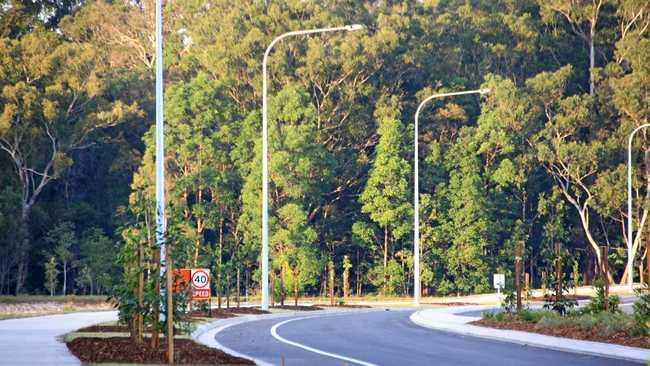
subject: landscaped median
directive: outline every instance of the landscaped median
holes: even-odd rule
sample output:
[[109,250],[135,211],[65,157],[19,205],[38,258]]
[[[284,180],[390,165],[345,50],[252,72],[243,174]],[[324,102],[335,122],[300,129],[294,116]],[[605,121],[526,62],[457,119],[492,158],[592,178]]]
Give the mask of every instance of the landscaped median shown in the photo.
[[[626,345],[598,342],[591,340],[569,338],[560,331],[551,335],[533,332],[530,325],[520,328],[503,326],[497,328],[487,327],[481,316],[474,316],[474,314],[483,312],[487,313],[495,307],[485,306],[464,307],[420,310],[411,315],[411,319],[414,323],[429,328],[483,338],[551,349],[555,350],[615,358],[639,362],[646,362],[650,360],[650,349]],[[621,329],[612,326],[613,318],[606,320],[594,316],[591,320],[591,324],[602,329],[611,327],[612,334]],[[531,321],[541,321],[548,312],[541,312],[522,313],[522,317]],[[497,315],[488,315],[489,322],[496,322]],[[529,321],[517,318],[516,322]],[[550,325],[553,320],[543,320]],[[498,318],[506,319],[507,315],[502,315]],[[585,324],[590,322],[584,318]],[[470,313],[472,316],[462,315]]]

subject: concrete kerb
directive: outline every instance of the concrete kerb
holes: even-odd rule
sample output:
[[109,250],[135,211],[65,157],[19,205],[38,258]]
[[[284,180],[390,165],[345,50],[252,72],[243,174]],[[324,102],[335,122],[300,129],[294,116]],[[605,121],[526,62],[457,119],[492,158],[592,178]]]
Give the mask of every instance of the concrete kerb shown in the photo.
[[357,312],[382,311],[383,309],[338,309],[334,310],[323,310],[304,312],[289,312],[254,315],[245,315],[232,318],[219,319],[199,325],[191,334],[191,338],[200,343],[209,347],[215,348],[234,356],[250,360],[260,366],[273,366],[269,363],[238,352],[223,345],[216,340],[216,335],[227,328],[244,323],[260,320],[275,319],[279,319],[297,316],[333,315],[338,313]]
[[467,306],[461,307],[438,309],[425,309],[414,312],[410,317],[411,321],[417,325],[432,329],[487,339],[567,352],[619,359],[634,362],[645,363],[650,360],[650,349],[646,349],[612,344],[551,336],[520,331],[496,329],[471,325],[466,323],[480,319],[480,317],[460,316],[455,314],[471,311],[479,311],[494,308],[494,306]]

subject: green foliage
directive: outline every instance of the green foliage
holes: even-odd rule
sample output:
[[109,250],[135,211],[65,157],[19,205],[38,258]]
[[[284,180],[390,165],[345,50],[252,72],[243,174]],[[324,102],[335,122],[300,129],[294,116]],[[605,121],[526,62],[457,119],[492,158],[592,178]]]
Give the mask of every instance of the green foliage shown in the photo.
[[51,256],[49,260],[45,265],[45,269],[46,287],[50,293],[50,296],[54,296],[56,289],[58,285],[58,277],[59,271],[57,267],[57,262],[55,257]]
[[633,305],[634,317],[636,327],[641,334],[646,335],[650,335],[650,287],[646,284],[645,288],[639,288],[635,290],[635,292],[639,298]]
[[618,333],[625,333],[631,335],[634,333],[634,319],[629,315],[622,313],[601,312],[594,314],[585,314],[577,316],[563,316],[556,314],[548,314],[544,316],[536,323],[535,327],[539,329],[556,329],[564,326],[575,327],[595,333],[601,336],[608,337]]
[[505,290],[503,293],[503,298],[501,301],[501,308],[507,313],[513,313],[516,309],[516,295],[513,291],[509,290]]
[[[274,46],[269,58],[270,208],[273,268],[287,287],[297,282],[300,293],[317,294],[327,258],[340,265],[347,255],[356,273],[349,275],[353,289],[408,294],[412,280],[412,121],[417,102],[435,93],[489,87],[490,95],[434,99],[422,112],[419,125],[422,274],[423,288],[427,294],[464,294],[489,291],[489,274],[496,272],[511,276],[515,244],[525,242],[526,269],[537,287],[544,271],[552,283],[555,243],[565,246],[563,276],[589,268],[593,257],[600,265],[599,245],[610,243],[611,276],[618,281],[623,273],[625,146],[629,131],[647,122],[647,99],[650,44],[646,24],[647,4],[637,1],[606,1],[600,9],[588,2],[544,1],[307,2],[215,1],[190,0],[166,4],[165,64],[167,197],[172,207],[166,220],[174,231],[177,266],[208,266],[221,276],[215,286],[220,293],[234,286],[225,274],[240,268],[246,280],[239,285],[250,292],[259,287],[261,144],[261,56],[271,40],[287,31],[354,22],[365,23],[367,30],[285,39]],[[112,266],[119,246],[142,246],[146,265],[151,265],[153,252],[154,132],[152,9],[138,2],[76,1],[42,2],[9,1],[0,16],[0,162],[0,208],[0,293],[16,292],[24,280],[31,291],[44,288],[44,271],[25,272],[28,263],[45,263],[54,246],[47,233],[65,221],[74,224],[73,269],[64,268],[65,284],[79,282],[87,291],[104,292],[121,276],[126,284],[140,271],[131,268],[133,257]],[[646,171],[634,169],[635,228],[647,212]],[[648,151],[648,139],[640,133],[633,143],[633,152]],[[635,166],[642,166],[644,154],[633,154]],[[146,278],[149,295],[152,278]]]
[[[599,279],[594,282],[594,286],[596,290],[595,296],[591,298],[590,302],[586,306],[581,309],[581,312],[588,314],[596,314],[605,311],[605,294],[604,281],[601,279]],[[610,295],[608,300],[609,302],[609,311],[614,313],[619,312],[619,308],[620,298],[616,295]]]

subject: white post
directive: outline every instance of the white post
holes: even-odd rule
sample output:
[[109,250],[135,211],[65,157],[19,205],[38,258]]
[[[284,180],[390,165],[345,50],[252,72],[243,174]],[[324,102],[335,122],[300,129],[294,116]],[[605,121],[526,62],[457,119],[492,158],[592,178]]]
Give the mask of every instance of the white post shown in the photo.
[[457,92],[437,94],[431,96],[422,101],[418,107],[415,114],[414,143],[414,303],[417,307],[420,303],[421,287],[420,274],[420,245],[419,222],[419,155],[418,151],[419,119],[419,114],[426,103],[433,99],[451,96],[470,94],[484,94],[489,93],[490,89],[479,89],[481,90],[476,90]]
[[627,248],[628,252],[627,269],[628,276],[627,279],[627,284],[630,291],[633,291],[633,261],[634,257],[633,248],[633,222],[632,191],[632,144],[634,135],[640,130],[647,127],[650,127],[650,124],[644,124],[633,130],[628,139],[628,151],[627,174],[627,204],[628,208],[627,237]]
[[[155,152],[156,180],[155,184],[156,192],[156,242],[160,249],[160,275],[162,276],[165,271],[165,235],[166,231],[165,208],[165,169],[164,164],[165,158],[164,154],[163,97],[163,72],[162,7],[162,0],[157,0],[155,17],[156,21],[155,49],[156,55],[156,78],[155,82],[156,104]],[[165,291],[161,290],[161,296]]]
[[263,101],[262,112],[263,116],[262,137],[262,295],[261,308],[268,311],[269,301],[269,283],[268,279],[269,263],[269,244],[268,239],[269,235],[268,220],[268,187],[269,183],[268,178],[268,120],[267,111],[268,107],[267,98],[268,80],[267,65],[269,55],[274,45],[281,40],[290,36],[305,35],[320,33],[339,31],[354,31],[363,29],[363,25],[348,25],[346,26],[288,32],[277,37],[270,43],[265,52],[263,60]]

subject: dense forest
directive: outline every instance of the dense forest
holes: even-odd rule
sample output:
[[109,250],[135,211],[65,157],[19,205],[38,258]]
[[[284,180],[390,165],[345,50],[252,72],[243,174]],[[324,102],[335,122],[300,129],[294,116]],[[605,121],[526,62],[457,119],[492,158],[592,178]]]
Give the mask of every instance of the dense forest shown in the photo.
[[[261,237],[261,146],[262,54],[273,38],[287,31],[359,23],[365,30],[286,39],[276,45],[270,59],[270,210],[271,279],[276,296],[319,295],[334,288],[337,293],[409,295],[413,286],[413,120],[418,103],[433,93],[488,88],[492,93],[433,100],[419,118],[422,286],[424,295],[466,294],[490,291],[492,272],[513,274],[515,246],[523,242],[525,267],[536,287],[560,254],[568,275],[579,276],[579,283],[591,283],[603,264],[601,246],[606,246],[613,281],[626,281],[626,142],[631,130],[648,122],[650,95],[650,2],[643,0],[427,0],[416,1],[170,0],[164,6],[165,111],[168,242],[174,253],[175,266],[208,267],[214,272],[213,290],[220,294],[259,293]],[[106,294],[121,286],[134,286],[138,277],[155,270],[154,179],[154,0],[49,1],[0,0],[0,294],[26,293]],[[642,130],[634,140],[634,228],[648,228],[650,190],[650,131]],[[647,253],[646,230],[635,230],[636,275]]]

